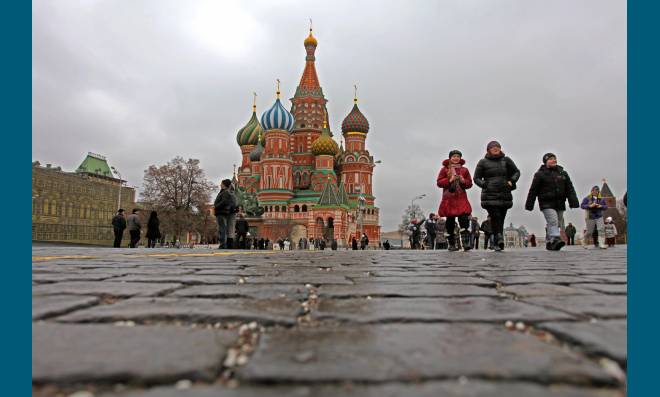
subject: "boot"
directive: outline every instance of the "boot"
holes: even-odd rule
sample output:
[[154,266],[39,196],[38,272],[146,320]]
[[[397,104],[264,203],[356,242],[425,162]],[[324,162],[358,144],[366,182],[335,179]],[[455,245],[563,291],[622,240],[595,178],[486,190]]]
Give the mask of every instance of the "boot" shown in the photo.
[[600,237],[599,235],[598,239],[598,243],[600,248],[603,249],[607,249],[608,247],[605,241],[605,237]]
[[225,247],[223,248],[229,249],[233,249],[234,247],[234,245],[233,238],[227,238],[227,243]]
[[[498,233],[496,239],[496,249],[497,251],[501,251],[504,250],[505,246],[504,238],[502,234],[503,233]],[[499,249],[499,250],[497,249],[498,247]]]
[[464,251],[468,251],[472,249],[472,237],[469,230],[465,229],[461,229],[460,236]]
[[458,251],[459,249],[456,245],[456,240],[454,235],[452,234],[447,237],[448,245],[448,250],[452,252]]

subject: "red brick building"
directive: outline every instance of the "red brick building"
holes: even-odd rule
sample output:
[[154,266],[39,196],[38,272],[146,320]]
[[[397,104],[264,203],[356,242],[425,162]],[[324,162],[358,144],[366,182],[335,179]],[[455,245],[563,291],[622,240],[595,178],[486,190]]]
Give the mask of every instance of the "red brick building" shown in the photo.
[[288,237],[295,243],[301,238],[321,238],[337,240],[339,246],[349,245],[351,237],[366,233],[373,247],[380,239],[379,210],[375,205],[372,182],[374,159],[366,148],[366,141],[369,131],[369,123],[358,107],[356,96],[353,107],[341,124],[346,148],[337,144],[328,125],[327,100],[320,85],[315,64],[315,53],[318,43],[311,30],[304,42],[306,54],[304,71],[291,102],[291,110],[286,110],[280,100],[279,81],[276,102],[257,120],[255,102],[251,118],[246,125],[238,131],[237,142],[241,149],[242,163],[236,178],[240,187],[248,192],[257,194],[259,204],[265,211],[261,217],[249,219],[251,226],[256,227],[256,237],[267,237],[271,240]]

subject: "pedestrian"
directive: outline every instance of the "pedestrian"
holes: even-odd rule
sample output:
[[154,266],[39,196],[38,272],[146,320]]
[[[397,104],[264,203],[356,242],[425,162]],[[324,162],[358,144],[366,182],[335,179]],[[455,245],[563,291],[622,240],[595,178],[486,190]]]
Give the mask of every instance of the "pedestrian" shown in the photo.
[[436,248],[442,250],[447,249],[446,228],[446,220],[444,217],[436,216]]
[[383,244],[384,251],[385,250],[390,250],[391,245],[387,239]]
[[132,211],[131,215],[128,216],[126,221],[130,236],[130,240],[129,247],[132,248],[137,248],[140,238],[141,224],[140,219],[138,213],[140,209],[134,208]]
[[236,201],[235,195],[231,189],[231,180],[225,178],[221,183],[221,189],[214,202],[214,208],[219,231],[219,249],[225,249],[230,248],[228,241],[229,237],[229,234],[234,228]]
[[557,158],[555,154],[551,153],[547,153],[542,157],[543,164],[535,174],[527,196],[525,207],[526,210],[531,211],[534,209],[534,204],[538,197],[539,207],[545,217],[546,223],[546,250],[558,251],[566,244],[561,237],[561,231],[564,227],[564,223],[563,216],[566,209],[566,201],[568,201],[570,208],[579,208],[579,203],[578,198],[570,178],[568,174],[563,167],[557,164]]
[[360,241],[360,248],[361,250],[365,250],[367,248],[369,244],[369,240],[367,235],[365,234],[367,233],[363,233],[361,238]]
[[249,222],[245,219],[244,215],[241,211],[237,217],[235,224],[236,240],[236,248],[241,249],[249,248],[246,245],[246,241],[249,230]]
[[319,248],[320,250],[324,250],[326,247],[326,242],[324,238],[322,239],[318,239],[320,240],[319,243]]
[[466,190],[472,187],[472,179],[469,171],[465,166],[465,161],[462,157],[462,153],[458,150],[453,150],[449,152],[448,159],[444,160],[440,171],[437,178],[437,186],[443,189],[442,197],[438,213],[441,216],[446,217],[446,229],[449,233],[448,238],[449,251],[457,251],[456,241],[459,236],[455,233],[456,218],[460,226],[460,234],[461,244],[466,252],[472,248],[472,234],[469,229],[470,225],[470,216],[472,209],[468,199]]
[[435,249],[437,234],[437,221],[435,213],[429,213],[429,217],[425,223],[426,232],[429,249]]
[[482,208],[486,209],[491,219],[491,227],[495,242],[495,251],[503,251],[505,243],[503,231],[507,210],[513,207],[513,197],[511,192],[516,189],[516,183],[520,176],[520,172],[512,159],[507,156],[502,152],[500,143],[496,141],[490,141],[487,146],[487,152],[484,158],[478,162],[474,175],[474,182],[482,189],[481,196],[481,204]]
[[594,186],[591,190],[590,194],[582,200],[581,206],[586,212],[586,233],[583,237],[583,247],[587,249],[587,239],[593,236],[594,232],[597,232],[597,238],[594,238],[594,246],[602,249],[606,249],[605,238],[603,212],[608,208],[605,201],[600,194],[600,189],[598,186]]
[[489,249],[494,249],[494,245],[492,241],[492,236],[491,219],[489,215],[482,223],[480,227],[480,229],[484,234],[484,250]]
[[477,217],[472,217],[471,220],[471,229],[472,241],[472,245],[475,250],[479,250],[480,229],[480,225]]
[[353,236],[351,242],[351,246],[352,250],[358,250],[358,245],[357,240],[355,236]]
[[261,242],[262,239],[258,239],[256,235],[253,240],[253,248],[254,250],[258,250],[260,248],[259,246]]
[[423,218],[422,221],[418,221],[414,218],[408,228],[411,232],[410,241],[411,249],[421,249],[421,230],[422,224],[426,221]]
[[535,234],[531,234],[529,238],[529,243],[531,246],[532,247],[536,247],[537,245],[536,237]]
[[290,250],[291,247],[290,246],[291,244],[287,237],[283,242],[283,250]]
[[577,231],[574,225],[570,222],[569,223],[565,229],[565,233],[567,237],[568,241],[568,245],[575,245],[575,236]]
[[336,239],[333,239],[331,243],[331,250],[336,251],[338,247],[338,243],[337,243]]
[[298,248],[299,250],[303,250],[304,248],[304,239],[301,237],[298,242]]
[[127,225],[126,220],[124,216],[124,210],[120,208],[117,213],[112,219],[112,223],[114,236],[114,240],[113,247],[116,248],[121,248],[121,243],[123,236],[124,231]]
[[150,216],[147,223],[147,231],[146,236],[148,240],[147,248],[155,248],[156,241],[161,238],[161,234],[159,228],[159,220],[157,216],[157,211],[151,211]]
[[605,221],[604,230],[606,241],[607,247],[614,247],[616,242],[617,230],[612,217],[607,217]]

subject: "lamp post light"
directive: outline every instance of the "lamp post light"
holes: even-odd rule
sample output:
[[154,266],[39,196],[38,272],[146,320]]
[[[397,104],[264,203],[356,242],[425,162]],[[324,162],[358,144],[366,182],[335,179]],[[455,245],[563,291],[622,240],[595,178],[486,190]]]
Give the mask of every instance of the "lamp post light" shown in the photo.
[[120,173],[114,166],[111,166],[112,171],[118,176],[119,180],[119,184],[118,203],[117,210],[121,208],[121,193],[123,181]]

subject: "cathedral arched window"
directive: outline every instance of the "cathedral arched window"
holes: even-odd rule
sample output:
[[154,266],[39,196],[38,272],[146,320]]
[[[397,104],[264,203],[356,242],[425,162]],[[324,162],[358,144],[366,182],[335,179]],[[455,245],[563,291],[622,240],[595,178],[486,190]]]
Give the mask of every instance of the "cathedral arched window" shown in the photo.
[[302,206],[302,212],[307,212],[307,207],[304,203]]
[[299,205],[295,205],[294,208],[294,212],[300,212],[300,208]]

